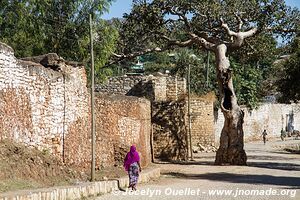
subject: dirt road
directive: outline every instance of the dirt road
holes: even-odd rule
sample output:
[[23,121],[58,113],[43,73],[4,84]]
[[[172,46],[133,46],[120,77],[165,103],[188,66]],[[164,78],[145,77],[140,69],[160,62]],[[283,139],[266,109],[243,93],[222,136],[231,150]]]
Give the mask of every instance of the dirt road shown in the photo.
[[195,155],[196,160],[195,162],[176,164],[159,164],[162,170],[162,176],[160,180],[146,185],[139,185],[137,192],[119,191],[96,198],[97,200],[116,199],[124,200],[151,199],[156,200],[160,199],[167,200],[187,200],[191,199],[224,200],[230,199],[241,200],[283,200],[287,199],[300,200],[300,154],[292,154],[284,152],[277,147],[287,144],[300,143],[300,141],[293,140],[281,142],[280,140],[269,142],[265,145],[260,142],[244,144],[248,157],[248,166],[217,166],[213,165],[214,157],[214,153],[200,153]]

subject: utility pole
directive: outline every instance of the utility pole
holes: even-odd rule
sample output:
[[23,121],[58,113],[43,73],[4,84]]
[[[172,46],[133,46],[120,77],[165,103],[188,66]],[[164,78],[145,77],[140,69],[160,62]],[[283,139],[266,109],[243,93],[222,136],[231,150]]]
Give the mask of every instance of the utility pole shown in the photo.
[[208,50],[207,51],[207,59],[206,74],[206,86],[208,89],[209,85],[209,61],[210,63],[209,56],[210,54]]
[[94,62],[93,43],[93,39],[92,20],[92,16],[90,13],[89,17],[90,31],[90,45],[91,63],[91,112],[92,116],[91,123],[91,132],[92,144],[91,150],[92,154],[91,169],[91,181],[93,182],[95,179],[95,145],[96,147],[95,138],[95,122],[94,103]]
[[191,113],[190,98],[190,83],[191,85],[190,80],[190,62],[188,65],[188,124],[189,140],[189,147],[191,156],[191,160],[193,160],[193,155],[192,142],[191,127]]

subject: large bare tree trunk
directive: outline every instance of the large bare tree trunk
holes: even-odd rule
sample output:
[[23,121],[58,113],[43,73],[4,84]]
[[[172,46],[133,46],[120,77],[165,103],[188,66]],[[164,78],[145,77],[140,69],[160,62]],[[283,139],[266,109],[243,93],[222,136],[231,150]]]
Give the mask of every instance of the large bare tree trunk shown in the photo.
[[220,145],[218,150],[216,154],[215,164],[220,165],[224,165],[228,164],[233,165],[246,165],[247,158],[246,154],[244,150],[243,131],[243,124],[244,112],[240,108],[237,103],[237,99],[234,90],[232,80],[232,76],[230,68],[230,64],[229,59],[226,54],[227,52],[227,48],[225,44],[221,44],[217,46],[215,51],[216,59],[217,73],[217,77],[219,86],[221,101],[221,109],[223,113],[225,120],[220,139]]

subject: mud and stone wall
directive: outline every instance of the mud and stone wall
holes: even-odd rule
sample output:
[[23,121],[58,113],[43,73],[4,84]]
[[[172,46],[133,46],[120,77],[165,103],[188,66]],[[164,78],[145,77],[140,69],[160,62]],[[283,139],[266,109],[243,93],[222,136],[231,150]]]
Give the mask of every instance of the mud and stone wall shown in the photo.
[[161,102],[152,102],[152,121],[153,131],[154,149],[154,153],[155,157],[167,160],[186,160],[188,155],[187,154],[187,123],[186,119],[187,119],[186,105],[184,100],[179,101]]
[[200,98],[191,98],[191,127],[192,145],[196,147],[200,145],[203,147],[214,147],[215,145],[214,121],[213,104],[214,103],[210,101],[206,101]]
[[[291,120],[295,130],[300,130],[300,105],[292,104],[263,104],[257,109],[250,112],[245,107],[243,109],[245,113],[244,122],[244,135],[245,141],[261,140],[262,136],[261,135],[264,129],[266,129],[268,133],[268,137],[279,137],[281,129],[285,130],[287,126],[289,129],[291,125]],[[224,117],[220,109],[215,117],[215,128],[216,142],[219,142],[220,135],[223,125],[224,121]]]
[[[54,54],[49,54],[20,60],[15,58],[13,51],[10,47],[0,42],[0,139],[8,138],[42,150],[45,150],[63,159],[66,163],[86,168],[90,167],[91,155],[91,150],[90,115],[91,117],[89,91],[87,87],[87,79],[85,70],[83,66],[77,63],[66,61]],[[124,151],[128,151],[128,146],[133,143],[137,144],[138,148],[142,155],[142,162],[143,166],[149,164],[150,160],[149,142],[150,128],[150,105],[148,101],[137,98],[126,97],[127,99],[96,97],[96,106],[98,110],[96,121],[97,133],[97,169],[106,166],[111,166],[119,162],[123,159]]]
[[[24,143],[30,146],[34,146],[40,149],[47,149],[53,154],[62,156],[67,162],[77,164],[89,162],[89,149],[84,145],[88,142],[89,116],[89,97],[86,85],[87,81],[85,71],[83,66],[77,66],[69,64],[55,54],[51,54],[35,58],[20,60],[16,59],[12,49],[6,45],[1,43],[0,48],[0,127],[1,139],[10,138],[18,142]],[[45,66],[41,65],[40,62],[46,62]],[[76,144],[72,142],[74,140]]]
[[113,163],[115,165],[122,165],[125,156],[132,144],[135,144],[141,156],[141,162],[142,166],[148,165],[151,161],[150,139],[151,123],[151,116],[150,103],[147,99],[135,97],[129,97],[122,95],[113,95],[109,96],[103,95],[97,95],[95,104],[96,106],[96,130],[97,144],[98,166],[107,167],[109,163]]
[[[112,77],[106,84],[97,86],[97,91],[104,94],[119,94],[131,96],[145,97],[151,101],[152,113],[152,124],[154,148],[155,157],[159,158],[175,160],[182,160],[187,158],[187,147],[188,143],[187,139],[188,135],[188,110],[186,94],[186,80],[180,77],[163,75],[155,76],[149,75],[151,76],[132,76]],[[213,104],[200,98],[191,98],[191,127],[192,145],[199,149],[199,146],[207,148],[208,147],[215,147]]]
[[175,76],[176,77],[168,76],[156,76],[150,75],[148,76],[127,76],[113,77],[109,79],[107,83],[100,85],[96,85],[96,91],[105,94],[120,94],[129,96],[133,96],[144,97],[152,101],[170,101],[179,99],[186,94],[186,83],[185,79]]

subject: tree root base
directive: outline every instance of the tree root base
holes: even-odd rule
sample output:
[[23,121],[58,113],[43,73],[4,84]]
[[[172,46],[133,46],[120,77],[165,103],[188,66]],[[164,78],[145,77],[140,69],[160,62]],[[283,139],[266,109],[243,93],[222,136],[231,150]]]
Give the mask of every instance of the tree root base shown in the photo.
[[216,154],[215,165],[243,165],[243,166],[247,165],[247,157],[245,152],[244,149],[240,148],[231,148],[225,149],[223,148],[219,148]]

